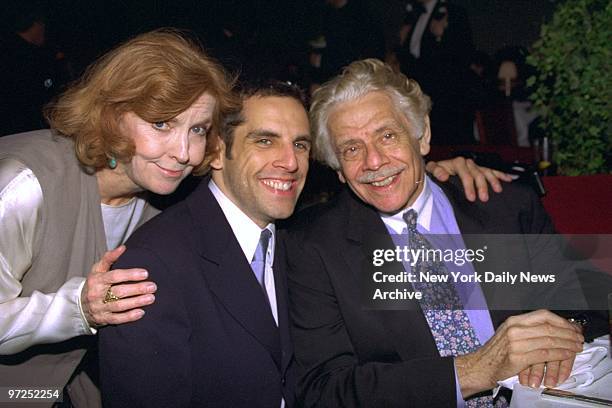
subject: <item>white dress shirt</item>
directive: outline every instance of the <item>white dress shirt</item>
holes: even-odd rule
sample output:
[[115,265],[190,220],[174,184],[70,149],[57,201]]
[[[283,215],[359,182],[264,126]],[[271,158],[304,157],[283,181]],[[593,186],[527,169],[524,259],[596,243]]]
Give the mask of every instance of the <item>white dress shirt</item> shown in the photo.
[[[249,264],[252,262],[263,230],[252,220],[222,192],[212,179],[209,182],[209,188],[219,204]],[[275,244],[275,225],[271,223],[263,229],[268,229],[272,233],[267,250],[266,255],[264,279],[265,287],[272,313],[275,321],[278,327],[278,312],[275,285],[273,267]],[[285,401],[283,397],[280,403],[281,408],[285,408]],[[257,279],[254,272],[253,279]]]
[[[209,188],[219,204],[243,252],[248,263],[252,262],[263,230],[252,220],[222,192],[213,180],[211,179],[209,183]],[[275,244],[275,225],[271,223],[264,227],[272,233],[266,254],[264,279],[265,287],[275,322],[278,326],[278,314],[274,276],[273,267]],[[256,278],[254,273],[252,278]]]

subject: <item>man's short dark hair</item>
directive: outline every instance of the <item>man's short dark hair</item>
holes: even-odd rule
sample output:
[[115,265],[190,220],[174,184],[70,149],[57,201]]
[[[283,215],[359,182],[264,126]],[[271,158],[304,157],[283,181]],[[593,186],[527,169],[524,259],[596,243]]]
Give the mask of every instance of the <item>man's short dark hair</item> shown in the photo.
[[[289,81],[268,80],[260,83],[242,83],[238,85],[238,91],[242,104],[247,99],[253,97],[286,97],[295,99],[307,110],[305,94],[302,89],[295,84]],[[245,119],[242,110],[227,115],[223,118],[220,130],[220,136],[226,147],[225,156],[231,160],[231,150],[234,138],[235,129],[239,126],[244,123]]]

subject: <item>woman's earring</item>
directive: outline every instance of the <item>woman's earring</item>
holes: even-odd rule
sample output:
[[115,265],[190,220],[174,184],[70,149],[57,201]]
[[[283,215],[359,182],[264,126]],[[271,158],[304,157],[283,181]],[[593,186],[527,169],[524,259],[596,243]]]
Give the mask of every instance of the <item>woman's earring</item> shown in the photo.
[[117,163],[116,158],[111,156],[111,157],[108,158],[108,167],[111,169],[115,169],[117,167]]

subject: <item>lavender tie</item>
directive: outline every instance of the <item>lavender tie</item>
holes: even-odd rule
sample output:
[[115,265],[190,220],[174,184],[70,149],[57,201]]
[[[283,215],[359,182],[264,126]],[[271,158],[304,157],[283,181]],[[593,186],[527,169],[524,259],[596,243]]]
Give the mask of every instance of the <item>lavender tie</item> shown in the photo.
[[253,260],[251,263],[251,267],[259,283],[265,291],[265,270],[266,256],[267,250],[272,233],[268,229],[264,229],[261,233],[259,242],[254,255]]

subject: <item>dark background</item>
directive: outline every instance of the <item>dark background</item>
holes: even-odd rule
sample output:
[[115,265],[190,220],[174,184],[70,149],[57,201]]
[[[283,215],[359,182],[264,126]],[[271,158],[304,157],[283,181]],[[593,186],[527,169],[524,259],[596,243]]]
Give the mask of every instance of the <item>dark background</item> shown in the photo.
[[[213,55],[223,47],[222,28],[229,28],[254,55],[298,62],[303,59],[307,49],[307,42],[317,31],[320,11],[324,4],[324,0],[268,0],[254,1],[225,0],[221,1],[201,0],[47,0],[42,2],[47,12],[47,29],[49,42],[62,50],[73,63],[77,72],[102,53],[130,36],[159,27],[172,26],[193,30]],[[538,37],[541,23],[551,16],[555,2],[547,0],[453,0],[466,8],[470,18],[476,48],[491,54],[505,46],[530,46]],[[388,45],[395,43],[395,35],[403,17],[404,0],[351,0],[363,1],[370,12],[371,18],[378,23],[384,32]],[[19,0],[3,0],[2,28],[6,28],[10,22],[11,3]]]

